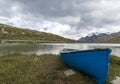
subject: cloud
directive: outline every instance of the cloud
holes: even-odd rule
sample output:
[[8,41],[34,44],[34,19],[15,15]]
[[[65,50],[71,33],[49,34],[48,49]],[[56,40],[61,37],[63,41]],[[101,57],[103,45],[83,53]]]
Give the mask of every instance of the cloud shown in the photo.
[[[70,31],[71,27],[70,26],[65,24],[63,25],[59,23],[54,22],[50,22],[46,21],[41,24],[38,24],[39,27],[44,27],[39,29],[41,30],[39,31],[50,32],[56,34],[62,35],[66,35],[64,33],[68,31]],[[66,36],[66,37],[70,38],[67,36]]]
[[120,1],[118,0],[33,0],[35,1],[31,0],[27,1],[28,0],[0,0],[0,22],[13,24],[13,25],[21,27],[30,27],[28,28],[39,30],[53,33],[64,36],[70,38],[76,39],[86,35],[92,32],[115,32],[120,31],[119,29],[120,23]]

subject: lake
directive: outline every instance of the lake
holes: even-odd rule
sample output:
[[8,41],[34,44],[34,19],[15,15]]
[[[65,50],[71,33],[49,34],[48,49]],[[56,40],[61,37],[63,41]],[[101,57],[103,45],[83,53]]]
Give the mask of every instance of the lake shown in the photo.
[[113,44],[97,43],[0,43],[0,56],[6,55],[9,54],[19,53],[26,54],[34,54],[38,55],[45,54],[59,54],[60,50],[62,50],[64,48],[69,48],[83,50],[98,48],[108,48],[112,49],[112,54],[113,54],[120,57],[120,44]]

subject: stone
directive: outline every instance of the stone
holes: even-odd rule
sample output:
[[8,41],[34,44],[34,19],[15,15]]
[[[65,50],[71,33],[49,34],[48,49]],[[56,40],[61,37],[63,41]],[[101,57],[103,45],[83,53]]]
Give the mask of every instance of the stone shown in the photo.
[[71,69],[67,69],[69,70],[64,71],[64,73],[68,78],[71,74],[72,75],[76,73]]
[[117,76],[115,80],[111,81],[111,84],[120,84],[120,77]]

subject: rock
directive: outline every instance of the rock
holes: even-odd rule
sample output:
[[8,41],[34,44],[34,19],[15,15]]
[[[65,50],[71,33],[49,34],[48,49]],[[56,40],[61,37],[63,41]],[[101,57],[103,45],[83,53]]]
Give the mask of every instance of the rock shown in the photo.
[[120,84],[120,77],[116,77],[116,79],[110,82],[113,84]]
[[69,70],[64,71],[64,73],[68,78],[71,74],[72,75],[76,73],[71,69],[67,69]]

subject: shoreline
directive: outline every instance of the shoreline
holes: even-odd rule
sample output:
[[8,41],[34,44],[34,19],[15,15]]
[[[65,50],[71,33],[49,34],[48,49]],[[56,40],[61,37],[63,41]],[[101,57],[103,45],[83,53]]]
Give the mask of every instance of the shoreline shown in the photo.
[[64,41],[48,41],[36,40],[1,40],[0,43],[76,43],[78,42],[74,42]]

